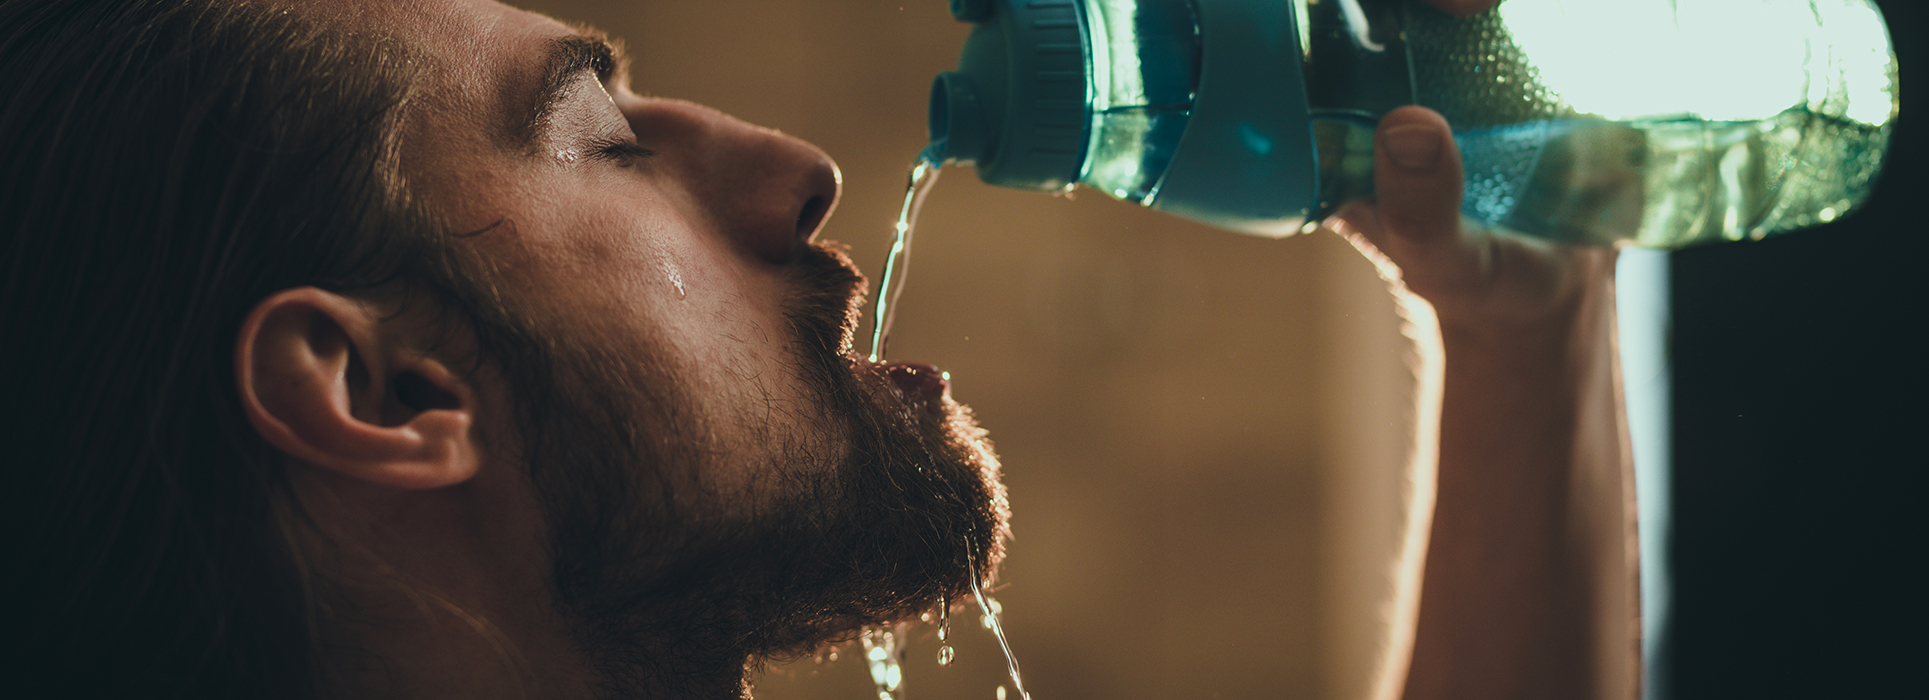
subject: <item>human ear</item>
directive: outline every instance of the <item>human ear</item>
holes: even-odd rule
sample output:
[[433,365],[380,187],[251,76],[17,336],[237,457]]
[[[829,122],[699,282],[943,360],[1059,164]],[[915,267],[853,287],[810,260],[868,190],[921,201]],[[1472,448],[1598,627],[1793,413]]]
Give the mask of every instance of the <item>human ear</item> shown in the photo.
[[244,413],[258,434],[271,445],[303,463],[363,482],[398,489],[433,489],[465,482],[477,473],[480,457],[470,429],[475,420],[476,396],[472,386],[443,363],[409,347],[412,328],[401,318],[382,319],[367,305],[314,287],[284,290],[258,303],[243,323],[236,344],[236,373]]

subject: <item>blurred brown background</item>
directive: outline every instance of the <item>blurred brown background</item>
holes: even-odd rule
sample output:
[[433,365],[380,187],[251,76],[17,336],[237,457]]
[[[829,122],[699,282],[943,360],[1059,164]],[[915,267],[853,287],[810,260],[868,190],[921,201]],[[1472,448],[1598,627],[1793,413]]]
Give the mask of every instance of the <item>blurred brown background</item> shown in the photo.
[[[890,354],[936,364],[952,373],[956,396],[975,407],[1005,457],[1017,538],[998,590],[1010,639],[1035,698],[1360,698],[1366,693],[1398,517],[1411,411],[1405,349],[1390,299],[1367,263],[1330,233],[1270,241],[1207,229],[1086,192],[1065,198],[991,188],[961,167],[945,172],[925,207]],[[910,161],[925,142],[925,104],[933,75],[952,66],[968,27],[951,20],[946,0],[543,0],[523,5],[561,18],[596,24],[627,41],[638,92],[694,100],[817,143],[841,163],[846,189],[825,236],[850,244],[861,267],[876,277]],[[996,643],[964,614],[953,627],[957,662],[940,668],[931,630],[914,632],[907,655],[906,686],[912,700],[990,699],[1007,678]],[[806,660],[774,668],[757,683],[765,700],[851,700],[873,696],[860,657],[847,648],[839,661]]]

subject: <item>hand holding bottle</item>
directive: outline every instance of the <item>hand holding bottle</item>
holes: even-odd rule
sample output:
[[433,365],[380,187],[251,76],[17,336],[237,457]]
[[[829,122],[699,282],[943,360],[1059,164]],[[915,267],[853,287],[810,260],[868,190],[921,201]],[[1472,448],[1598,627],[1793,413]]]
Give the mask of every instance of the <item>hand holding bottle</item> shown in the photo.
[[[1426,402],[1438,396],[1438,444],[1419,446],[1415,483],[1435,482],[1432,513],[1416,512],[1408,552],[1425,552],[1424,560],[1408,562],[1396,601],[1382,696],[1411,700],[1564,698],[1630,700],[1638,694],[1638,636],[1631,468],[1621,439],[1624,424],[1612,338],[1614,249],[1553,243],[1496,233],[1462,217],[1463,169],[1447,120],[1425,107],[1402,107],[1385,115],[1374,137],[1375,198],[1349,205],[1326,222],[1374,261],[1408,301],[1424,300],[1439,321],[1435,337],[1423,311],[1414,326],[1422,333],[1422,421],[1435,414]],[[1495,1],[1431,0],[1445,11],[1479,12]]]
[[[1328,227],[1346,236],[1368,256],[1391,263],[1401,285],[1433,306],[1444,328],[1467,332],[1494,325],[1518,330],[1522,324],[1565,324],[1588,289],[1610,284],[1616,254],[1612,248],[1566,246],[1495,233],[1462,217],[1463,171],[1460,156],[1445,118],[1424,107],[1403,107],[1382,118],[1374,138],[1375,199],[1350,205],[1328,220]],[[1481,13],[1499,4],[1499,0],[1427,0],[1441,10],[1460,15]]]
[[[1381,268],[1409,291],[1434,307],[1444,331],[1485,335],[1517,333],[1534,326],[1551,333],[1573,323],[1585,297],[1610,293],[1616,249],[1591,246],[1572,246],[1498,233],[1464,218],[1461,213],[1463,178],[1460,158],[1445,119],[1423,107],[1405,107],[1389,113],[1381,122],[1375,136],[1376,199],[1347,206],[1327,222],[1328,227],[1345,236],[1371,258],[1392,264]],[[1598,340],[1605,347],[1607,327]]]

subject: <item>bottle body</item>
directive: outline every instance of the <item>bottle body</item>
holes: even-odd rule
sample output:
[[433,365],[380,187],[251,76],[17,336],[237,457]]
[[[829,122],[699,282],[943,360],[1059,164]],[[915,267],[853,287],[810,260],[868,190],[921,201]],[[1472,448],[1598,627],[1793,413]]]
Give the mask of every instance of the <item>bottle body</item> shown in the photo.
[[1292,233],[1352,200],[1372,195],[1372,126],[1388,109],[1415,102],[1438,110],[1453,124],[1468,176],[1464,214],[1487,225],[1563,242],[1674,248],[1706,241],[1757,237],[1826,222],[1859,205],[1879,171],[1896,109],[1894,57],[1880,15],[1867,0],[1511,0],[1475,18],[1453,18],[1409,0],[1061,0],[1079,13],[1087,64],[1083,154],[1063,178],[1122,199],[1231,229],[1270,235]]
[[[1590,3],[1511,0],[1493,13],[1462,20],[1409,4],[1399,15],[1386,50],[1404,49],[1410,59],[1413,102],[1437,109],[1452,122],[1467,174],[1463,213],[1482,223],[1561,242],[1675,248],[1708,241],[1756,238],[1829,222],[1859,205],[1871,191],[1886,151],[1896,107],[1894,58],[1885,29],[1875,8],[1863,0],[1708,0]],[[1370,125],[1365,120],[1331,116],[1316,103],[1314,110],[1325,206],[1371,192]],[[1358,30],[1329,21],[1329,32]]]

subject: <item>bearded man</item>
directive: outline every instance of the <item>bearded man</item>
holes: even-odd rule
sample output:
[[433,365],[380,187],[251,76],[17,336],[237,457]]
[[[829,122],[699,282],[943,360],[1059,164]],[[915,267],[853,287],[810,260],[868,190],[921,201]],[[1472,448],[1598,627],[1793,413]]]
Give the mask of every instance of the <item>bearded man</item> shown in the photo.
[[[813,238],[839,196],[836,166],[815,147],[696,105],[631,93],[619,54],[600,36],[488,1],[5,0],[0,14],[0,218],[8,277],[0,292],[11,470],[8,589],[19,593],[7,627],[24,647],[5,658],[16,689],[58,697],[746,697],[745,667],[962,601],[1004,556],[1007,508],[991,446],[933,367],[861,361],[851,349],[863,280],[836,248]],[[1439,116],[1413,107],[1390,114],[1380,128],[1378,200],[1331,221],[1439,313],[1446,356],[1438,503],[1411,652],[1391,665],[1409,697],[1627,697],[1634,685],[1625,464],[1610,343],[1612,251],[1533,246],[1461,226],[1458,155]]]

